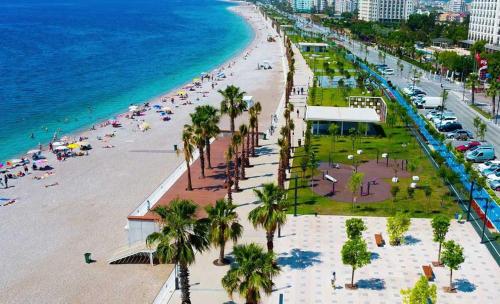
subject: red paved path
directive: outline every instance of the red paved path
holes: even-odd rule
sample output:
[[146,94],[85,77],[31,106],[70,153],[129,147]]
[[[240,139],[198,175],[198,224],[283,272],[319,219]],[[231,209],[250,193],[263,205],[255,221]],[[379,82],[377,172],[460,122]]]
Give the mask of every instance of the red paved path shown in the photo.
[[[227,191],[224,187],[226,164],[225,166],[224,154],[230,141],[230,136],[217,138],[211,145],[211,157],[213,170],[205,169],[205,174],[206,178],[201,178],[201,171],[199,157],[195,162],[191,164],[191,171],[193,191],[187,191],[187,171],[182,175],[158,202],[155,206],[164,205],[168,205],[170,201],[176,198],[188,199],[192,200],[200,206],[198,210],[199,215],[205,214],[204,207],[210,204],[214,204],[216,200],[224,198]],[[139,218],[146,220],[154,219],[158,219],[158,215],[151,211]],[[207,161],[205,158],[205,166],[207,166]]]

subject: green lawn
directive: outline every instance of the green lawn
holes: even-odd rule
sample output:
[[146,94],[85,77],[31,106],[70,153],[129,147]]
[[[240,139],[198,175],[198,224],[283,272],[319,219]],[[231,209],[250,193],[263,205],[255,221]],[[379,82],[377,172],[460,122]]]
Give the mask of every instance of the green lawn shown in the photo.
[[[308,185],[311,170],[307,170],[305,179],[301,181],[302,172],[299,161],[304,154],[303,148],[297,148],[293,163],[292,176],[299,175],[298,204],[298,213],[303,214],[326,214],[372,216],[389,216],[398,211],[407,213],[412,217],[430,217],[436,214],[441,213],[451,217],[460,210],[458,206],[449,195],[449,191],[437,174],[437,172],[416,142],[409,134],[403,126],[396,126],[392,128],[385,126],[384,131],[385,135],[377,137],[363,137],[356,139],[353,151],[351,138],[347,136],[339,137],[333,146],[332,136],[312,136],[312,147],[320,161],[326,162],[331,148],[333,152],[332,161],[342,163],[350,163],[346,155],[353,154],[358,149],[363,149],[362,160],[375,160],[378,153],[388,153],[391,159],[406,159],[410,162],[416,164],[416,169],[412,174],[420,176],[419,188],[415,191],[414,198],[409,198],[406,190],[411,182],[411,178],[402,178],[398,184],[400,190],[394,202],[390,199],[375,203],[357,203],[354,209],[350,202],[338,202],[315,194]],[[291,180],[288,197],[293,204],[295,183]],[[430,198],[425,197],[424,187],[431,187],[432,191]],[[291,207],[289,213],[294,213]],[[386,160],[380,158],[380,162]]]

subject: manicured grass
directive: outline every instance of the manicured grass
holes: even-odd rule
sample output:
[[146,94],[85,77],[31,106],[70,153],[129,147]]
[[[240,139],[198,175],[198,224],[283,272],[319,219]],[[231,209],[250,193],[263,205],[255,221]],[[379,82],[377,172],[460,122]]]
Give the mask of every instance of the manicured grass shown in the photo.
[[[308,105],[324,106],[345,107],[349,106],[348,102],[344,96],[341,88],[323,88],[317,87],[315,88],[310,88],[309,93]],[[360,88],[350,88],[345,91],[346,96],[382,96],[380,90],[375,90],[375,93],[372,95]],[[387,102],[386,98],[383,99]]]
[[478,106],[474,104],[473,106],[471,103],[470,107],[472,108],[481,115],[488,119],[492,119],[492,115],[488,112],[484,111],[481,107],[478,107]]
[[[416,164],[416,170],[411,174],[420,176],[419,187],[415,192],[413,198],[408,197],[407,189],[412,181],[408,178],[400,178],[398,184],[400,191],[396,197],[395,202],[391,199],[375,203],[357,203],[353,209],[352,203],[335,201],[329,198],[318,195],[312,191],[309,185],[310,169],[306,170],[305,179],[301,180],[302,172],[300,165],[300,158],[306,154],[303,147],[296,149],[296,153],[293,161],[292,176],[299,175],[298,204],[298,213],[303,214],[326,214],[372,216],[389,216],[398,211],[407,213],[412,217],[431,217],[437,214],[444,214],[450,217],[460,210],[458,205],[452,199],[447,188],[437,174],[437,172],[414,139],[402,125],[392,127],[384,126],[382,135],[378,137],[361,137],[356,139],[353,147],[351,137],[347,136],[338,136],[334,146],[331,136],[312,136],[311,148],[315,153],[318,159],[323,162],[328,162],[328,154],[332,151],[332,162],[350,164],[346,156],[350,154],[356,154],[356,149],[363,149],[361,160],[373,160],[377,158],[377,153],[389,153],[389,166],[396,164],[394,159],[405,159],[412,163]],[[293,205],[294,190],[295,185],[292,179],[289,187],[288,198]],[[424,187],[431,187],[432,191],[430,198],[425,197]],[[379,157],[380,162],[387,161]],[[289,213],[293,213],[293,206],[292,206]]]

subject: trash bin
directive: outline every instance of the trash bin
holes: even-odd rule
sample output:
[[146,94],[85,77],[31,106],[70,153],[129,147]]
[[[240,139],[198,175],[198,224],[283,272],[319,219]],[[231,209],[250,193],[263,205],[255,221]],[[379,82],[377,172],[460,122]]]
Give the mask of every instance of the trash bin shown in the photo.
[[174,145],[174,151],[177,151],[178,150],[178,146],[176,145]]
[[266,140],[267,140],[267,133],[264,133],[263,135],[263,139]]
[[84,253],[85,262],[88,264],[90,264],[92,261],[91,257],[91,253]]

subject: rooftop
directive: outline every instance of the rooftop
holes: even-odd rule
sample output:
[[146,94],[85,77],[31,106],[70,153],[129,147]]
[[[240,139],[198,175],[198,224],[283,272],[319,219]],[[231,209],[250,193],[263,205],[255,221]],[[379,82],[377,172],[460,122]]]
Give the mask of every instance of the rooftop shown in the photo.
[[306,113],[306,120],[313,121],[328,121],[351,122],[357,122],[376,123],[380,123],[380,118],[375,109],[367,108],[334,107],[314,106],[308,106]]

